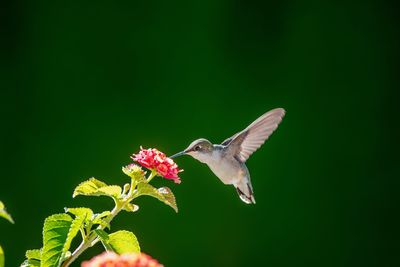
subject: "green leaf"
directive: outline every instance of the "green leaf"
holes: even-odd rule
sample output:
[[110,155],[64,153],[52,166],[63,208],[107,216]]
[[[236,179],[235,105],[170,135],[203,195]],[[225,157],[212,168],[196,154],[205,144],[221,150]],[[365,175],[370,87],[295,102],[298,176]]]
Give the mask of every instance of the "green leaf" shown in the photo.
[[110,185],[98,189],[98,194],[100,195],[111,196],[115,198],[116,198],[120,197],[122,192],[122,188],[120,186],[114,185]]
[[174,194],[172,192],[168,187],[162,187],[158,189],[147,183],[139,183],[137,187],[138,192],[138,196],[142,195],[146,195],[154,197],[163,202],[171,207],[177,212],[178,212],[178,210]]
[[14,223],[14,222],[11,216],[6,210],[4,205],[2,201],[0,201],[0,217],[2,217],[9,221],[9,222]]
[[26,258],[29,259],[33,259],[40,260],[41,258],[41,250],[39,249],[35,249],[31,250],[27,250],[25,254]]
[[123,208],[123,210],[130,212],[136,212],[139,208],[139,206],[131,203],[127,203]]
[[27,260],[26,260],[22,263],[20,267],[40,267],[40,260],[33,259],[29,259]]
[[162,187],[157,190],[159,194],[161,194],[164,198],[164,203],[165,203],[171,207],[177,212],[178,212],[178,208],[177,206],[175,197],[171,189],[167,187]]
[[95,229],[94,231],[98,236],[104,247],[107,251],[113,251],[113,249],[108,243],[109,239],[109,235],[103,230],[99,229]]
[[71,245],[72,241],[79,232],[82,226],[83,226],[86,219],[86,216],[84,215],[82,216],[77,216],[72,222],[70,226],[70,228],[68,232],[67,238],[64,243],[62,251],[62,256],[66,256],[65,255],[68,251]]
[[90,178],[90,179],[81,183],[76,187],[74,191],[73,196],[74,197],[78,195],[91,195],[95,194],[98,190],[99,188],[107,186],[108,185],[103,182],[94,178]]
[[81,207],[77,207],[79,208],[65,208],[65,212],[73,214],[76,218],[81,217],[79,218],[83,218],[83,223],[86,225],[90,224],[91,220],[94,215],[93,216],[93,211],[89,208]]
[[74,197],[78,195],[89,195],[95,193],[98,189],[108,185],[103,182],[94,178],[90,178],[90,179],[81,183],[76,187],[74,191],[73,196]]
[[140,251],[140,247],[138,241],[136,237],[133,233],[128,231],[122,230],[108,235],[109,238],[107,242],[110,246],[114,252],[119,253],[117,254],[130,253],[139,253]]
[[109,237],[108,233],[101,229],[95,229],[94,231],[99,237],[102,241],[108,242],[109,238]]
[[69,238],[69,234],[73,220],[68,214],[55,214],[45,219],[43,230],[43,246],[41,256],[41,267],[53,267],[58,266],[63,255],[64,248],[67,240]]
[[89,220],[91,219],[93,215],[93,211],[89,208],[81,207],[77,207],[79,208],[68,208],[64,210],[68,213],[74,214],[73,215],[76,217],[83,217],[88,219]]
[[83,182],[76,187],[73,194],[73,198],[79,195],[92,196],[108,196],[116,199],[120,197],[121,195],[122,190],[120,186],[114,185],[108,185],[103,182],[98,180],[94,178],[90,178],[89,180]]
[[94,215],[94,218],[97,219],[101,219],[105,217],[107,217],[112,214],[111,213],[110,211],[104,211],[104,212],[97,214]]
[[107,217],[112,213],[109,211],[105,211],[99,214],[95,214],[93,217],[92,222],[93,224],[97,224],[107,228],[111,228],[110,227],[109,223],[105,220],[103,218]]
[[0,267],[4,267],[4,253],[2,248],[0,245]]
[[20,267],[40,267],[41,251],[42,250],[36,249],[32,250],[27,250],[25,254],[25,255],[27,259],[22,263]]

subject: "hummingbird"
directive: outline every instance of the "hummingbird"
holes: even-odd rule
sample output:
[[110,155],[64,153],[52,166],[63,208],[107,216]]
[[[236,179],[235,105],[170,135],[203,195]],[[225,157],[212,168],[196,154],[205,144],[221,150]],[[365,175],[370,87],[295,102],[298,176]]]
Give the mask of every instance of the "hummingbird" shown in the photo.
[[189,155],[201,162],[207,164],[213,173],[225,184],[234,186],[241,200],[247,204],[254,204],[256,203],[251,182],[249,171],[245,164],[248,159],[269,137],[276,129],[283,118],[285,114],[285,110],[281,108],[276,108],[262,115],[243,130],[235,134],[231,137],[225,140],[220,144],[214,144],[203,138],[198,139],[194,141],[184,150],[170,157],[175,158],[182,155]]

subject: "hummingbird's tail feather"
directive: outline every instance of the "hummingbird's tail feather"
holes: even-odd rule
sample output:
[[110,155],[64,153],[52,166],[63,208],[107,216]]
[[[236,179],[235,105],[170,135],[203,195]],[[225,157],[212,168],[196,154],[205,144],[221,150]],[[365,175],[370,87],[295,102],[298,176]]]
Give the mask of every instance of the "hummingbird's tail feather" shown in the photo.
[[254,196],[253,189],[251,183],[249,179],[242,179],[240,183],[234,184],[234,185],[238,193],[241,200],[247,204],[255,204],[256,202]]

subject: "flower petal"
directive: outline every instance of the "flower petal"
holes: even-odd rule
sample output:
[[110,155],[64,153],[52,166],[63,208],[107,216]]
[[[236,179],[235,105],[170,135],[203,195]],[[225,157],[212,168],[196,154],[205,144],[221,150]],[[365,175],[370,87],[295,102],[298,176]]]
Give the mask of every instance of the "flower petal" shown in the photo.
[[182,171],[178,167],[176,163],[170,158],[166,157],[164,153],[154,148],[144,149],[142,146],[138,154],[134,154],[131,156],[132,160],[136,162],[144,167],[152,170],[156,170],[159,175],[167,179],[174,180],[175,183],[181,183],[179,178],[178,173]]

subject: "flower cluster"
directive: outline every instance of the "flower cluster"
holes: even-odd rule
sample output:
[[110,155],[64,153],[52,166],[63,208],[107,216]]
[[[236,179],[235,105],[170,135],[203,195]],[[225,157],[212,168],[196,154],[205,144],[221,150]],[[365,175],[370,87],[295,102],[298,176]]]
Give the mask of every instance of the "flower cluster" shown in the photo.
[[131,253],[119,255],[115,253],[111,252],[105,252],[97,256],[96,256],[89,261],[82,262],[82,267],[164,267],[158,261],[147,255],[143,253],[135,254],[136,253]]
[[171,159],[166,156],[165,154],[154,148],[144,149],[141,147],[140,153],[131,155],[132,160],[138,163],[144,167],[157,172],[161,176],[165,178],[173,180],[176,183],[181,183],[178,173],[182,171],[178,167],[176,163]]

